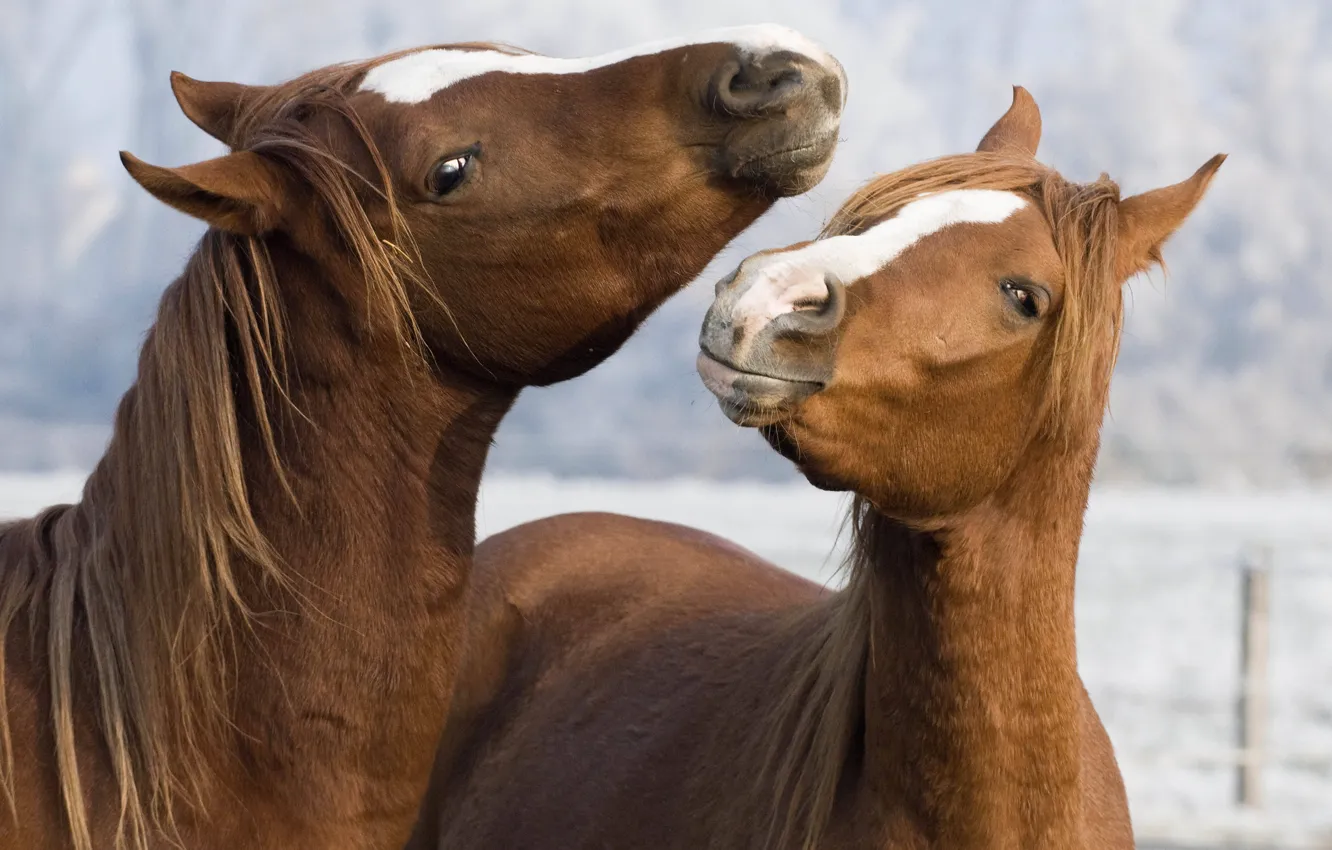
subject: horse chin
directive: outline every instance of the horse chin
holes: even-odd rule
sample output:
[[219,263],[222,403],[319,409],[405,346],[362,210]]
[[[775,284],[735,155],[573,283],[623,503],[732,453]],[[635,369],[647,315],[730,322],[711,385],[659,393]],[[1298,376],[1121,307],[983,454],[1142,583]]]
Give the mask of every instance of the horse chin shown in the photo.
[[833,492],[850,492],[854,489],[849,487],[834,479],[821,474],[816,471],[809,470],[799,466],[798,467],[809,483],[816,488],[824,491]]
[[788,417],[787,412],[780,410],[774,410],[756,409],[742,402],[737,402],[726,399],[719,399],[719,405],[724,414],[735,424],[748,428],[762,428],[777,425]]
[[824,387],[821,383],[783,378],[740,370],[712,356],[705,351],[701,351],[697,359],[697,370],[704,384],[717,399],[724,414],[739,426],[759,428],[786,421],[803,401]]
[[799,461],[798,453],[795,441],[783,425],[776,423],[759,427],[760,434],[778,454],[798,465]]
[[838,136],[834,132],[817,138],[791,141],[758,151],[749,151],[733,157],[729,170],[733,177],[755,186],[774,197],[787,197],[803,194],[817,185],[829,171]]
[[793,463],[810,484],[819,489],[834,492],[845,492],[852,489],[817,469],[810,467],[809,458],[803,458],[799,451],[797,442],[790,433],[786,424],[777,423],[759,427],[759,431],[762,436],[777,453]]

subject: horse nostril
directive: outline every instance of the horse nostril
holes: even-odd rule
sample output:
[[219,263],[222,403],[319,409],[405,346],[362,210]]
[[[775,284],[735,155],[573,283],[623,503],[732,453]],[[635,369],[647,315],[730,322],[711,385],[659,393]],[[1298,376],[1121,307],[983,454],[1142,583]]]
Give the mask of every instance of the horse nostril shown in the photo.
[[771,93],[787,88],[798,88],[803,82],[803,74],[798,67],[791,66],[780,70],[773,74],[764,75],[757,87],[766,87],[767,91]]
[[840,324],[845,314],[846,300],[846,288],[835,275],[825,275],[823,282],[827,291],[822,297],[810,295],[793,302],[791,311],[778,317],[774,322],[780,332],[805,336],[817,336],[829,334]]
[[731,286],[735,281],[744,265],[742,264],[717,282],[714,287],[714,297],[721,297]]
[[757,58],[746,57],[737,62],[727,63],[714,78],[713,89],[717,103],[725,113],[742,117],[751,117],[779,109],[788,104],[805,86],[805,76],[795,54],[772,54]]
[[847,288],[835,274],[825,274],[824,281],[828,291],[828,297],[821,312],[824,318],[830,320],[834,326],[840,323],[845,314],[847,298]]

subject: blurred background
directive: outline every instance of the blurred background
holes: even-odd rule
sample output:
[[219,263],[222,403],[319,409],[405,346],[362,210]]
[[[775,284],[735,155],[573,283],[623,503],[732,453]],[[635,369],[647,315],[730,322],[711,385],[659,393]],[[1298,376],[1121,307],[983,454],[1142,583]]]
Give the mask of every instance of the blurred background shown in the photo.
[[810,490],[758,438],[723,419],[693,372],[697,330],[715,279],[752,251],[810,237],[853,187],[876,173],[945,153],[969,150],[1008,105],[1013,82],[1030,88],[1046,119],[1041,158],[1075,180],[1109,172],[1129,194],[1181,179],[1219,150],[1232,154],[1200,209],[1166,249],[1170,272],[1136,280],[1079,577],[1080,644],[1085,675],[1119,749],[1145,846],[1332,847],[1332,168],[1332,4],[1324,0],[542,0],[0,0],[0,517],[71,497],[104,446],[114,405],[131,380],[139,345],[160,294],[200,236],[200,226],[150,200],[120,169],[120,148],[156,163],[176,165],[222,152],[178,112],[167,82],[171,69],[202,78],[269,83],[317,66],[423,43],[493,39],[560,56],[586,55],[697,29],[769,21],[791,25],[822,42],[843,61],[852,83],[841,146],[829,178],[809,196],[783,201],[602,368],[564,386],[526,393],[499,433],[482,504],[482,534],[538,515],[591,506],[671,518],[719,531],[800,572],[835,582],[838,498]]

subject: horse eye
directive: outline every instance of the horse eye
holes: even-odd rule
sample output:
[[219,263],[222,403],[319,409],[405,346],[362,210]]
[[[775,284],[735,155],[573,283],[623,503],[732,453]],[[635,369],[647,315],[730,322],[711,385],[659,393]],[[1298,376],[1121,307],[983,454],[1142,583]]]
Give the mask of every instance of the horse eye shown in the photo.
[[1002,289],[1022,315],[1027,318],[1038,318],[1040,307],[1037,296],[1027,287],[1011,280],[1005,280],[1000,283]]
[[448,158],[437,163],[431,171],[427,180],[427,187],[432,194],[439,197],[446,195],[455,190],[465,182],[472,158],[470,154]]

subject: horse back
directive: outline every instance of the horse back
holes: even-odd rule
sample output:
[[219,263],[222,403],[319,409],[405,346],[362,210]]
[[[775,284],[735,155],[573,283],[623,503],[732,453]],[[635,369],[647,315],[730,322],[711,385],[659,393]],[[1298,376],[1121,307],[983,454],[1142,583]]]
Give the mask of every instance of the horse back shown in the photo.
[[[436,769],[411,848],[439,848],[443,831],[500,847],[513,840],[574,838],[596,823],[612,830],[623,814],[601,809],[647,779],[633,775],[650,766],[652,787],[674,771],[687,783],[699,728],[738,694],[763,692],[750,678],[768,679],[772,665],[762,657],[775,648],[768,639],[779,610],[803,608],[825,596],[826,591],[719,537],[682,526],[609,514],[564,514],[526,524],[495,536],[478,545],[470,587],[467,661],[437,758]],[[496,825],[484,802],[490,795],[474,781],[524,785],[524,818],[543,818],[541,825],[522,825],[518,816]],[[584,790],[577,798],[588,810],[567,807],[569,784]],[[539,764],[540,777],[525,771],[524,764]],[[722,724],[713,724],[711,733],[726,736]]]
[[809,603],[827,593],[823,588],[778,568],[749,551],[715,535],[679,525],[605,513],[575,513],[528,522],[487,539],[477,547],[469,588],[466,665],[455,694],[453,716],[460,723],[484,710],[504,687],[515,687],[515,680],[579,662],[577,656],[630,642],[634,635],[658,634],[672,626],[731,613],[770,611]]

